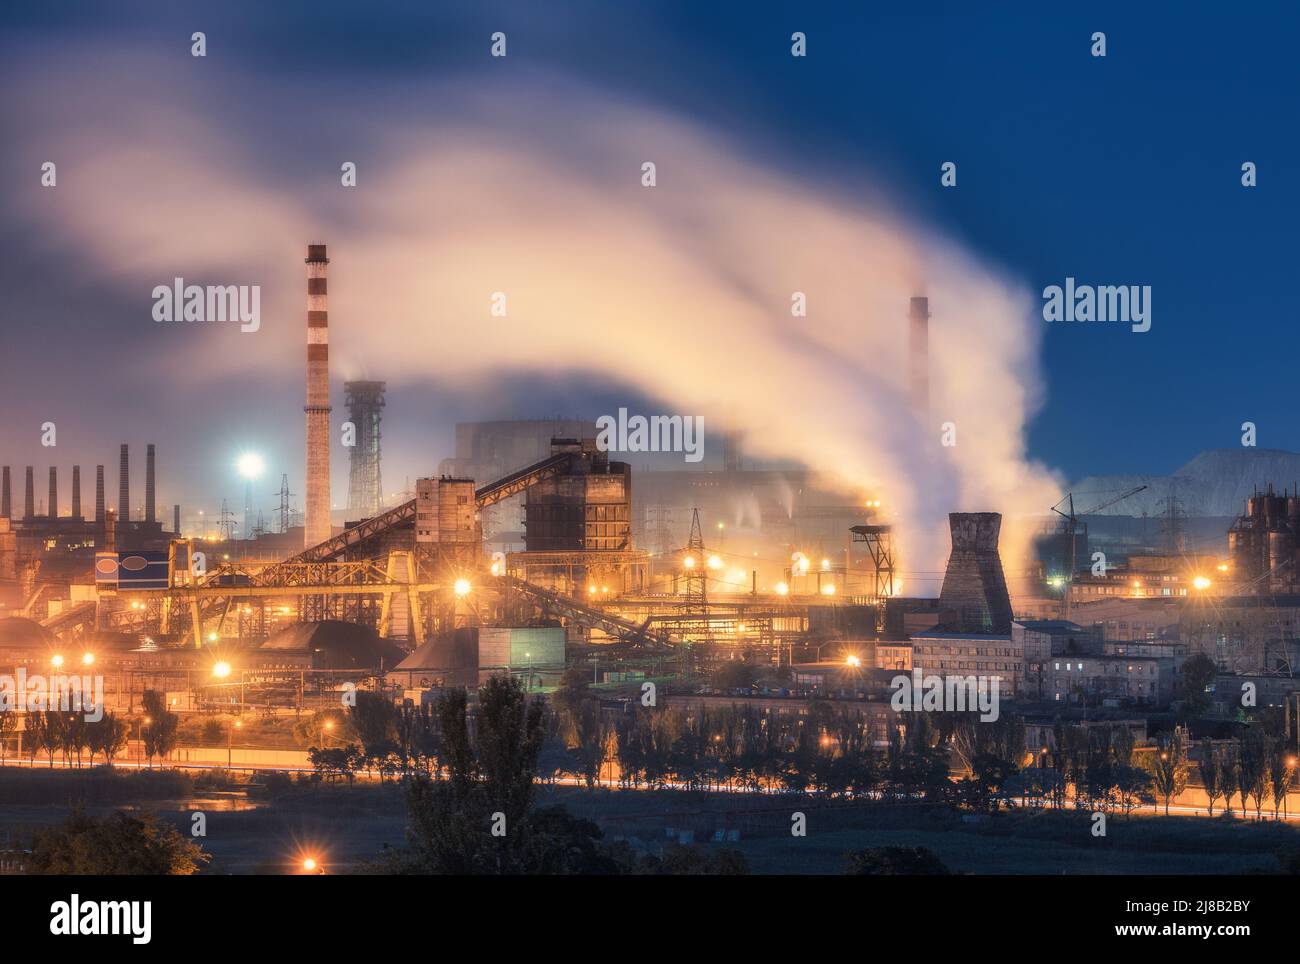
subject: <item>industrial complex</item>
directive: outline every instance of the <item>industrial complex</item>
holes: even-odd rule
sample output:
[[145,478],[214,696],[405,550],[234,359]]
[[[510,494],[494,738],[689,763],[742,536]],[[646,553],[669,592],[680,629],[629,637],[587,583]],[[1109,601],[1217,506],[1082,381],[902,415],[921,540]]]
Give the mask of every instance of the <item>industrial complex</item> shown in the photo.
[[[398,497],[384,498],[380,424],[388,414],[384,381],[346,382],[344,441],[350,464],[345,516],[330,511],[331,405],[327,245],[311,243],[306,252],[306,392],[302,514],[294,511],[287,472],[273,525],[253,510],[251,473],[242,522],[226,508],[183,526],[179,492],[168,525],[158,517],[159,453],[146,443],[143,504],[133,504],[129,443],[121,443],[116,506],[106,502],[105,465],[96,465],[93,515],[83,512],[80,465],[72,465],[69,512],[62,512],[57,466],[48,466],[48,497],[37,503],[34,466],[25,466],[20,503],[5,465],[0,515],[0,670],[81,663],[103,675],[109,708],[134,713],[146,688],[166,692],[179,711],[293,714],[332,704],[341,685],[359,686],[418,703],[449,685],[475,686],[490,673],[510,673],[538,692],[558,686],[567,668],[584,667],[613,700],[647,679],[684,694],[712,692],[722,667],[740,662],[753,670],[752,690],[732,697],[888,701],[891,680],[900,670],[999,677],[1003,695],[1033,713],[1159,710],[1175,699],[1180,664],[1195,651],[1209,654],[1221,672],[1263,680],[1270,700],[1287,702],[1298,654],[1294,626],[1300,498],[1264,489],[1224,531],[1222,549],[1197,552],[1167,539],[1143,547],[1108,538],[1101,512],[1149,488],[1132,486],[1078,512],[1073,492],[1047,513],[1029,567],[1006,573],[999,551],[1002,517],[994,512],[952,513],[950,557],[936,596],[908,596],[892,520],[878,493],[847,494],[806,469],[747,464],[741,434],[727,430],[717,467],[639,470],[598,445],[593,418],[466,422],[457,426],[455,451]],[[900,307],[899,334],[909,345],[912,405],[928,419],[928,298]]]

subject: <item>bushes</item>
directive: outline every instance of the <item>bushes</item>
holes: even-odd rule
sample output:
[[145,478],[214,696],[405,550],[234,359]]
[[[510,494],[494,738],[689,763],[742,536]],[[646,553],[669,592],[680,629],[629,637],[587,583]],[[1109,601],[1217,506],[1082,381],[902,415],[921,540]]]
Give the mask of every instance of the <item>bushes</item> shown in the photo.
[[100,805],[147,799],[167,799],[188,797],[193,791],[193,781],[186,773],[174,770],[159,770],[121,771],[104,766],[80,770],[12,769],[5,771],[5,779],[0,782],[0,805],[37,805],[54,804],[65,805],[72,799],[84,800],[87,804]]

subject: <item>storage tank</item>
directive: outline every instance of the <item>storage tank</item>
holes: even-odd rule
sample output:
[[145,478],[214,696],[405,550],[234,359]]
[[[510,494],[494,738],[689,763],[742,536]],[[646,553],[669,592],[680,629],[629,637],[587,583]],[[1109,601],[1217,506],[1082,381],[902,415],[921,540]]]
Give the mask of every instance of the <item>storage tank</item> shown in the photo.
[[1288,528],[1278,528],[1268,533],[1268,564],[1270,572],[1269,583],[1272,592],[1286,592],[1296,581],[1295,564],[1295,556],[1296,542],[1294,533]]

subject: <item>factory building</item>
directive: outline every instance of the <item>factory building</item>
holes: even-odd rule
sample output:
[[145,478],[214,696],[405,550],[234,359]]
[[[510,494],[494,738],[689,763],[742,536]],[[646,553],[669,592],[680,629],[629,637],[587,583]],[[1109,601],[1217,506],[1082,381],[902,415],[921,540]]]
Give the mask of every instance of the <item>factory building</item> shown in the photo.
[[570,471],[539,482],[525,492],[526,547],[528,551],[623,550],[631,547],[630,505],[631,471],[627,463],[611,461],[607,454],[577,440],[557,439],[552,446],[552,454],[571,453],[577,456]]
[[1244,514],[1236,519],[1228,533],[1228,548],[1233,579],[1240,594],[1300,593],[1300,561],[1297,538],[1300,533],[1300,492],[1275,495],[1271,485],[1265,493],[1256,493],[1247,500]]

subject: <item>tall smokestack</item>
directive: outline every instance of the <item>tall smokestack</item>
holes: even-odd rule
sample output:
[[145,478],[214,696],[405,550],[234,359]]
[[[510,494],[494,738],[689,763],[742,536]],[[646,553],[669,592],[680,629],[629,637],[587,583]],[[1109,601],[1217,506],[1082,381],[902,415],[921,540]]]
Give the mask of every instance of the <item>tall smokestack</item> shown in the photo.
[[95,520],[96,526],[102,528],[105,522],[105,486],[104,465],[96,465],[96,487],[95,510]]
[[119,478],[119,494],[117,512],[117,523],[125,529],[130,517],[129,502],[130,498],[129,489],[129,460],[128,445],[124,443],[120,445]]
[[912,405],[924,428],[929,430],[928,323],[930,316],[928,306],[928,297],[919,296],[910,298],[910,374]]
[[48,516],[51,519],[57,519],[58,515],[58,498],[57,475],[57,468],[52,465],[49,469],[49,483]]
[[146,479],[145,502],[145,522],[151,524],[155,522],[155,444],[149,443],[146,450]]
[[307,358],[306,427],[306,494],[304,544],[309,547],[325,540],[331,536],[329,456],[329,406],[327,268],[329,261],[325,244],[309,244],[307,253]]
[[174,504],[173,511],[173,531],[176,536],[179,536],[181,531],[181,508],[179,504]]
[[74,465],[72,472],[72,501],[71,516],[75,519],[82,519],[81,502],[80,475],[80,469],[79,465]]
[[11,518],[11,487],[10,466],[4,466],[0,491],[0,516],[7,518]]
[[31,520],[34,516],[34,470],[32,466],[26,466],[25,487],[24,520]]

